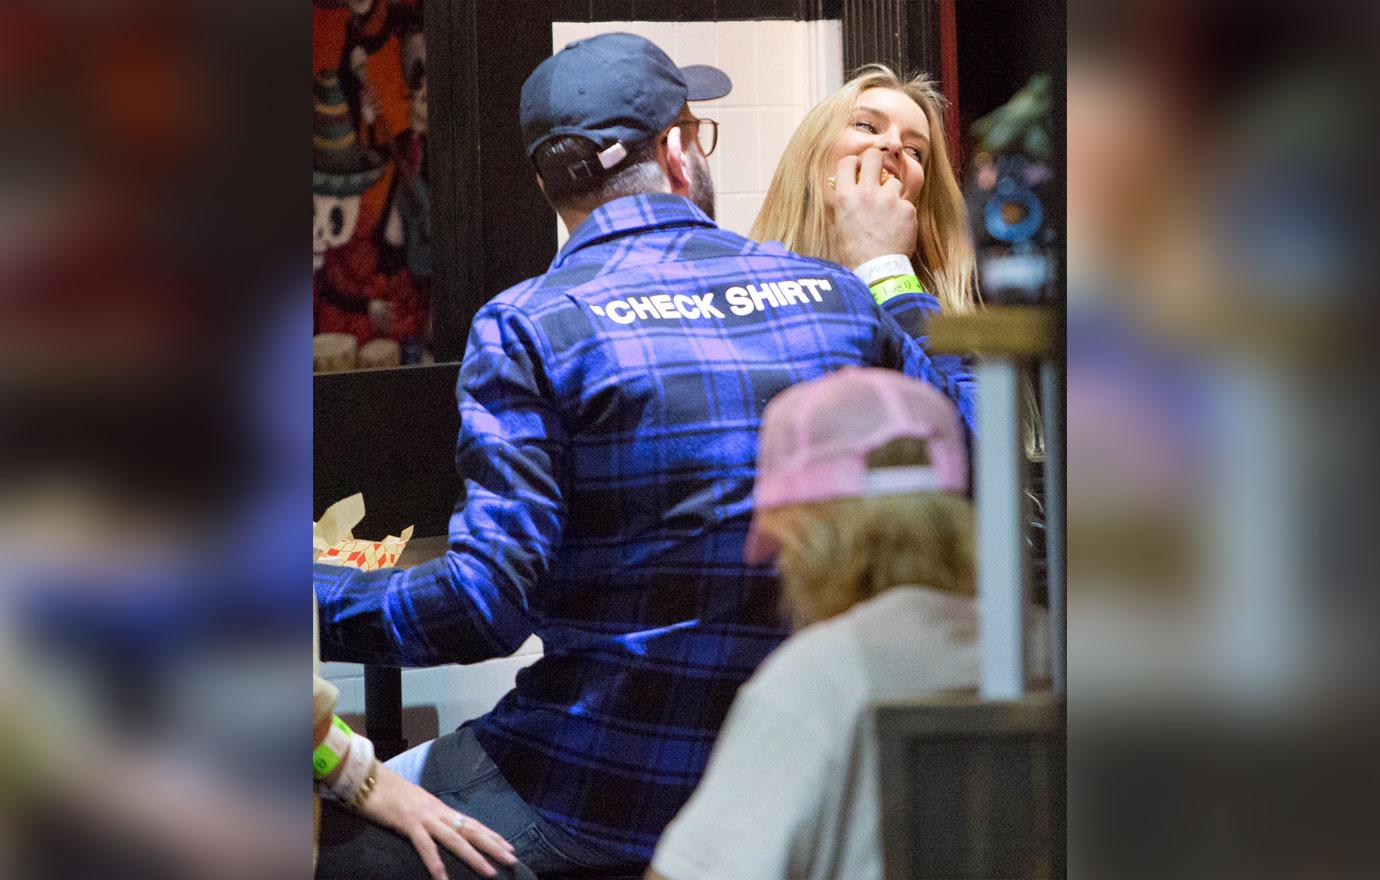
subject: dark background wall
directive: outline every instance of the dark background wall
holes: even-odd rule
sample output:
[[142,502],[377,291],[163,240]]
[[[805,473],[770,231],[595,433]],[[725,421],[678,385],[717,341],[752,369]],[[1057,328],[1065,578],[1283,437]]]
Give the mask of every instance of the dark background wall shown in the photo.
[[972,159],[972,142],[968,133],[971,123],[1004,103],[1036,72],[1049,70],[1062,82],[1065,63],[1065,3],[1061,0],[956,0],[956,11],[959,120],[963,159]]

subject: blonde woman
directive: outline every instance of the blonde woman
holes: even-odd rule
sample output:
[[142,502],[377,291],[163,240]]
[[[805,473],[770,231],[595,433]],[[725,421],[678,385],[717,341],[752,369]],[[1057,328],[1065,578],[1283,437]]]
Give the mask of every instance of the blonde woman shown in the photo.
[[[882,877],[877,751],[864,708],[873,701],[911,699],[939,690],[976,688],[978,681],[973,512],[966,494],[966,456],[957,412],[941,392],[892,370],[849,368],[785,390],[766,407],[760,434],[758,474],[746,553],[753,563],[777,558],[786,609],[801,629],[778,648],[738,692],[700,785],[658,843],[649,877],[667,880],[865,880]],[[1033,610],[1031,644],[1040,650],[1045,620]]]
[[[749,236],[758,241],[781,241],[789,251],[830,260],[852,269],[868,283],[879,305],[898,294],[918,292],[887,278],[913,272],[920,295],[888,303],[887,312],[912,336],[924,341],[926,319],[937,310],[949,315],[973,312],[980,304],[975,257],[965,204],[944,137],[944,97],[934,82],[921,74],[905,81],[883,64],[864,65],[844,86],[809,111],[786,148]],[[1043,458],[1043,438],[1033,385],[1023,377],[1021,406],[1025,452],[1033,461]],[[976,393],[964,359],[954,355],[933,356],[935,366],[956,380],[966,398]]]
[[866,65],[838,91],[809,111],[785,150],[749,237],[760,241],[779,240],[788,250],[837,262],[856,271],[875,259],[894,254],[908,258],[922,288],[935,297],[945,314],[973,311],[978,301],[974,251],[969,235],[965,206],[944,139],[943,97],[933,82],[921,76],[904,81],[883,64]]

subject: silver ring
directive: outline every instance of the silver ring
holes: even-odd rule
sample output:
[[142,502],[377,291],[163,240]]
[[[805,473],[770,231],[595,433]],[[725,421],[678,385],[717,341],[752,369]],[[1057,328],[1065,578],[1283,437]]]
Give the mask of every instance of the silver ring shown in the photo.
[[450,826],[454,831],[459,832],[463,829],[467,821],[467,817],[463,814],[457,813],[455,817],[450,821]]

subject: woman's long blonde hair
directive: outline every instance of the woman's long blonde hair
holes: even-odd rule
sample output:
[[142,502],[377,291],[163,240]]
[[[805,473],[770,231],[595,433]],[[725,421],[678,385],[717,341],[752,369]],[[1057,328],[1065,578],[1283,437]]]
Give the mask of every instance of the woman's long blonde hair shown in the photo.
[[801,254],[838,261],[831,233],[832,217],[827,180],[835,171],[828,166],[828,152],[845,127],[862,91],[883,87],[904,93],[920,106],[929,122],[931,147],[925,166],[925,181],[916,201],[918,220],[917,252],[911,257],[923,285],[937,297],[945,314],[972,312],[978,301],[974,251],[968,229],[966,207],[948,155],[942,115],[945,100],[935,83],[922,75],[904,81],[883,64],[865,65],[839,90],[809,111],[792,137],[778,165],[759,214],[748,236],[758,241],[780,240],[788,249]]

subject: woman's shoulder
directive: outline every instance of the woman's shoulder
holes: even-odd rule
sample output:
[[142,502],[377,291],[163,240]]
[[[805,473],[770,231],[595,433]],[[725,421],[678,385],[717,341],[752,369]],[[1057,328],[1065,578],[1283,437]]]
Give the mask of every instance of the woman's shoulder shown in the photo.
[[814,699],[838,693],[837,703],[864,698],[870,689],[872,657],[878,644],[903,644],[918,652],[972,645],[976,639],[976,599],[922,586],[898,586],[857,604],[835,616],[797,631],[771,653],[744,687],[764,695],[788,693],[798,683],[803,683]]
[[920,585],[907,585],[893,587],[840,615],[841,624],[849,629],[853,640],[860,645],[891,641],[909,643],[918,650],[922,648],[976,642],[977,612],[977,597]]
[[930,621],[967,621],[976,619],[976,598],[921,585],[902,585],[892,587],[877,595],[855,605],[836,618],[845,626],[855,629],[866,628],[882,623],[909,628],[915,618]]
[[794,633],[770,654],[742,688],[751,698],[767,700],[791,711],[816,711],[827,705],[835,708],[851,699],[866,683],[849,628],[837,617],[804,628]]

